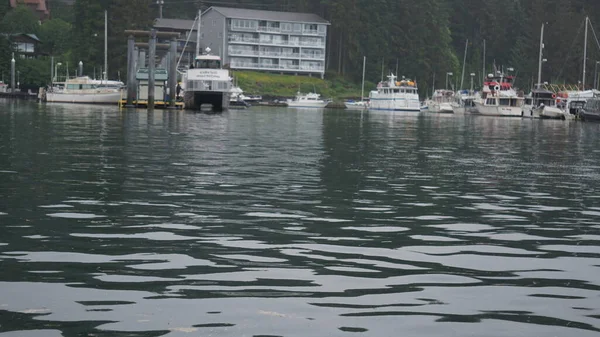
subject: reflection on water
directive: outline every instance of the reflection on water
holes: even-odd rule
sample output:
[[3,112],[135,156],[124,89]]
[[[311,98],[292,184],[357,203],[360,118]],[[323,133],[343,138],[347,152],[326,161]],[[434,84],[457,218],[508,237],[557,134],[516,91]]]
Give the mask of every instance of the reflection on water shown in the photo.
[[0,269],[0,336],[176,336],[189,334],[207,336],[392,336],[399,330],[411,336],[499,336],[596,336],[600,330],[600,206],[598,125],[572,122],[373,112],[255,109],[208,115],[176,111],[118,111],[113,108],[4,102],[0,117]]

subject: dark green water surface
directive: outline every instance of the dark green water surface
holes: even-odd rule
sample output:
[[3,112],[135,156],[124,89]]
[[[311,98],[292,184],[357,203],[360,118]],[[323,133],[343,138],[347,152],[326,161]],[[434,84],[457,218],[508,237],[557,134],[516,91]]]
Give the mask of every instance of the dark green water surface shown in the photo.
[[120,111],[115,107],[49,105],[21,102],[0,102],[0,337],[115,336],[281,336],[298,337],[343,336],[600,336],[600,125],[590,123],[491,118],[472,116],[261,108],[210,115],[179,111]]

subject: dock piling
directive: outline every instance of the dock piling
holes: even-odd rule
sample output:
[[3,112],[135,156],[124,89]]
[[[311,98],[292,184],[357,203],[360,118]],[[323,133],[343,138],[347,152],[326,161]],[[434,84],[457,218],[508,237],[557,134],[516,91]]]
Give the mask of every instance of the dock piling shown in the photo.
[[172,37],[170,42],[169,67],[168,77],[169,99],[169,104],[170,108],[175,108],[176,96],[177,74],[177,42],[175,38],[176,37]]
[[127,54],[128,58],[127,63],[128,70],[127,75],[128,73],[127,88],[127,100],[126,107],[133,107],[133,102],[136,90],[136,76],[135,78],[136,73],[135,69],[136,67],[134,46],[135,42],[133,35],[129,35],[128,40],[128,50]]
[[148,108],[150,109],[154,107],[155,97],[155,79],[156,57],[156,29],[152,29],[150,33],[149,45],[148,76]]
[[16,62],[14,58],[14,52],[12,53],[11,66],[11,93],[15,93],[16,92],[15,87],[15,78]]

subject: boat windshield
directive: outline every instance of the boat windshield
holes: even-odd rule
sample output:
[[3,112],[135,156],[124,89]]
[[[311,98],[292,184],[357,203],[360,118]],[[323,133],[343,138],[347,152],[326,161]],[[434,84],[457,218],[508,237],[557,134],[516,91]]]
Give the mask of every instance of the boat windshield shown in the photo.
[[207,69],[219,69],[221,68],[221,64],[220,60],[196,60],[196,68]]

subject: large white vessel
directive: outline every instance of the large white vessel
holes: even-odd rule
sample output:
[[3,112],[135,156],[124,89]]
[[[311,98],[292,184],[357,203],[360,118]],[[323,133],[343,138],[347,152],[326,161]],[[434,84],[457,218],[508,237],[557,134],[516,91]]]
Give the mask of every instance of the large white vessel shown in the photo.
[[203,106],[210,107],[213,111],[218,112],[229,109],[232,81],[228,70],[222,68],[222,62],[219,56],[210,54],[210,48],[206,48],[205,53],[196,57],[193,66],[185,72],[183,76],[184,88],[184,109],[201,110]]
[[64,83],[57,83],[46,92],[46,102],[74,103],[97,104],[117,104],[123,95],[122,91],[125,83],[118,81],[107,81],[90,79],[89,77],[84,76],[66,80]]
[[321,99],[320,95],[315,93],[301,94],[303,93],[298,92],[295,98],[287,101],[288,107],[305,108],[324,108],[330,101]]
[[505,76],[501,71],[496,74],[489,74],[486,79],[481,94],[481,98],[475,101],[475,110],[471,112],[489,116],[521,117],[524,100],[515,90],[512,85],[514,78],[513,76]]
[[429,112],[444,113],[454,113],[452,103],[454,100],[455,93],[453,91],[445,89],[438,89],[433,92],[432,98],[427,101],[428,110]]
[[566,119],[566,115],[565,111],[557,106],[557,97],[553,92],[542,88],[533,89],[531,93],[525,97],[525,99],[522,111],[522,116],[525,117],[547,119]]
[[406,111],[420,111],[420,103],[418,95],[418,91],[416,82],[406,79],[396,82],[397,77],[393,74],[388,76],[388,81],[380,82],[377,87],[377,90],[370,91],[369,100],[369,110]]

